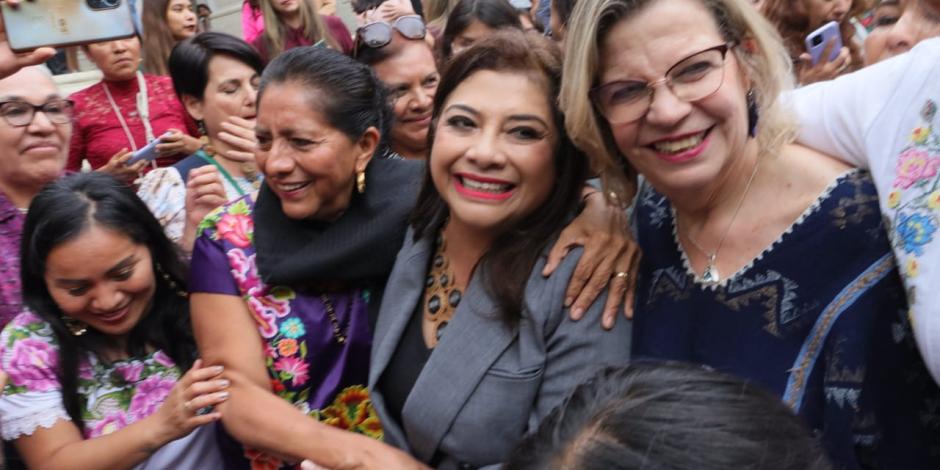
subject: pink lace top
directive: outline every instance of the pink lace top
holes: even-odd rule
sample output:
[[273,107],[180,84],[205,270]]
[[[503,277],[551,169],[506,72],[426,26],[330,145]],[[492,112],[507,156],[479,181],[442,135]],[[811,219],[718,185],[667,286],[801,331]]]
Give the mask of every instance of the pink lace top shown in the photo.
[[[136,99],[139,88],[136,78],[123,82],[102,81],[69,96],[75,103],[74,127],[66,170],[80,171],[83,160],[87,160],[94,169],[103,166],[116,154],[123,149],[141,148],[147,144],[145,127],[138,113]],[[155,136],[159,136],[170,129],[177,129],[192,135],[196,134],[195,125],[176,96],[169,77],[145,75],[150,113],[150,122]],[[104,86],[107,86],[129,129],[135,145],[131,145],[121,124],[104,91]],[[177,156],[157,158],[157,166],[168,166],[187,156],[181,154]]]

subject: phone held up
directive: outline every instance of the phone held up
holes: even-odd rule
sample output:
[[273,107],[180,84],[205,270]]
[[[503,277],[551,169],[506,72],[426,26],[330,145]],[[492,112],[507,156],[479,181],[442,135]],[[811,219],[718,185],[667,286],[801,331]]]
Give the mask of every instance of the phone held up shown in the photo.
[[23,52],[46,46],[56,47],[77,45],[119,39],[134,36],[135,29],[129,4],[123,0],[32,0],[22,2],[15,8],[4,3],[0,5],[10,47],[14,52]]
[[843,46],[839,24],[835,21],[831,21],[806,36],[805,43],[807,50],[811,56],[813,65],[817,64],[822,59],[822,55],[827,45],[832,41],[833,45],[828,58],[825,58],[826,62],[831,62],[837,58]]

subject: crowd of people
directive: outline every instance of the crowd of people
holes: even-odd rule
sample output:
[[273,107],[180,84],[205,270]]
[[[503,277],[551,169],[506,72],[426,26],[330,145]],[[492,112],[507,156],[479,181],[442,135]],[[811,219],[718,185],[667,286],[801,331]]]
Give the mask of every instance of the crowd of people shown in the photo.
[[[139,30],[131,37],[80,46],[103,78],[70,96],[60,95],[46,65],[57,51],[13,52],[0,28],[0,329],[0,426],[7,468],[181,469],[544,469],[940,469],[940,245],[940,2],[933,0],[540,0],[351,0],[355,17],[341,20],[331,0],[244,0],[241,38],[212,30],[210,8],[189,0],[131,1]],[[807,34],[835,21],[839,35],[816,60],[806,49]],[[0,0],[8,9],[33,0]],[[137,158],[154,143],[152,158]]]

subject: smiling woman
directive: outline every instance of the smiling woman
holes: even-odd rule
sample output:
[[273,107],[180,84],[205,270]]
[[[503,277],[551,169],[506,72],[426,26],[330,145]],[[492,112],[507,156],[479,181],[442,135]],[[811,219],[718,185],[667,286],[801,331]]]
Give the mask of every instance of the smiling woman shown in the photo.
[[[428,465],[443,468],[486,467],[506,460],[514,445],[535,426],[572,388],[598,367],[628,363],[631,324],[621,321],[610,333],[569,318],[563,295],[581,252],[576,249],[548,279],[541,275],[547,249],[576,209],[586,169],[584,159],[565,135],[564,120],[555,102],[561,71],[560,53],[552,42],[538,35],[508,29],[474,45],[447,64],[435,99],[428,171],[406,240],[388,282],[376,329],[369,382],[375,406],[384,426],[385,442],[406,450]],[[590,307],[588,317],[600,314],[606,293]]]
[[0,398],[0,422],[5,440],[11,440],[30,468],[128,469],[138,465],[148,468],[221,468],[221,455],[212,423],[220,418],[218,412],[197,412],[225,401],[227,384],[217,381],[220,369],[203,367],[196,359],[185,299],[185,267],[171,242],[165,238],[157,222],[128,186],[104,174],[87,173],[67,176],[45,187],[33,200],[23,228],[23,296],[29,310],[21,312],[0,334],[0,364],[10,379]]
[[[412,159],[426,159],[428,151],[428,130],[430,126],[432,106],[440,78],[431,46],[425,41],[426,29],[419,16],[407,16],[392,24],[374,23],[361,27],[357,32],[355,59],[372,67],[378,77],[389,90],[395,116],[389,136],[390,149],[402,157]],[[365,37],[378,36],[375,29],[381,29],[383,41],[366,42]]]
[[[910,336],[906,304],[870,175],[794,143],[788,116],[776,103],[781,91],[789,87],[788,56],[768,23],[744,0],[602,0],[578,3],[570,25],[561,101],[575,142],[590,146],[595,165],[608,180],[621,181],[630,174],[623,170],[624,161],[644,178],[632,210],[641,252],[633,348],[633,355],[704,364],[743,377],[771,390],[821,434],[825,446],[838,467],[857,468],[868,463],[888,467],[933,468],[928,441],[935,431],[923,413],[937,396]],[[851,406],[845,406],[844,394],[852,394]]]

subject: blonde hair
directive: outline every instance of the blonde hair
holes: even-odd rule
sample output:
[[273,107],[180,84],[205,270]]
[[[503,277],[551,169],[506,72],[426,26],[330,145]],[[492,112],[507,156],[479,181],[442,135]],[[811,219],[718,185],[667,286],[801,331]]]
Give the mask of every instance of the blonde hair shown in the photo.
[[445,28],[447,19],[452,11],[461,0],[426,0],[424,3],[424,18],[429,27],[441,31]]
[[[280,18],[279,14],[273,7],[270,0],[259,0],[264,22],[263,42],[265,49],[264,54],[266,60],[272,60],[284,51],[285,43],[288,27]],[[341,51],[340,46],[328,31],[324,22],[314,5],[314,0],[300,0],[299,7],[305,37],[313,43],[322,40],[332,49]]]
[[[631,185],[634,172],[617,148],[606,120],[593,105],[589,97],[590,89],[597,85],[600,65],[600,47],[606,36],[617,23],[633,17],[654,0],[598,0],[578,2],[570,20],[567,33],[564,72],[559,100],[566,119],[566,128],[572,141],[588,155],[593,170],[600,175],[606,190],[616,192],[621,198],[627,195],[626,189]],[[794,121],[779,106],[778,97],[782,91],[793,88],[791,63],[778,35],[766,20],[750,5],[749,0],[699,0],[711,12],[723,39],[739,44],[731,50],[750,82],[760,116],[756,136],[761,154],[776,155],[784,144],[791,142],[795,135]]]

